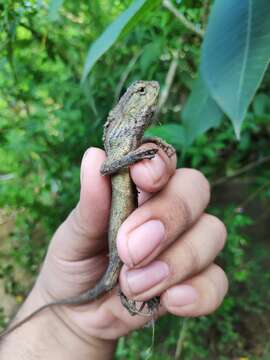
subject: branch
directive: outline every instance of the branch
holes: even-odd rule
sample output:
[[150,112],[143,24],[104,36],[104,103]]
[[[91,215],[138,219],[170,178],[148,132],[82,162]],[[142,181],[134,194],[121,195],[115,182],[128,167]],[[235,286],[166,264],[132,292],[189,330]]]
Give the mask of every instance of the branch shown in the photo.
[[170,0],[163,0],[163,6],[171,12],[181,23],[184,26],[189,30],[195,33],[202,38],[203,38],[204,34],[204,32],[203,30],[196,26],[191,22],[181,13],[178,10],[172,3]]
[[236,171],[232,174],[228,176],[223,177],[219,179],[218,179],[211,184],[212,186],[213,187],[221,185],[225,183],[229,180],[235,178],[244,174],[265,163],[270,161],[270,156],[265,156],[267,157],[263,157],[243,167],[237,171]]
[[165,85],[163,90],[161,93],[158,104],[157,109],[156,116],[158,115],[161,110],[163,106],[166,102],[169,95],[170,91],[176,72],[178,64],[178,60],[180,51],[180,47],[179,46],[178,50],[173,52],[173,57],[168,71],[165,80]]
[[270,183],[270,181],[268,181],[262,185],[247,197],[247,198],[244,202],[237,207],[242,210],[246,208],[249,203],[254,200],[257,196],[258,195],[264,190],[269,187]]
[[176,348],[175,355],[174,359],[176,360],[180,360],[182,351],[183,349],[183,344],[185,340],[187,334],[188,326],[188,318],[184,318],[183,321],[183,322],[179,335]]
[[11,173],[10,174],[6,174],[0,175],[0,181],[5,181],[14,179],[16,176],[15,174]]
[[116,88],[114,98],[114,104],[116,104],[119,99],[124,84],[133,68],[141,55],[143,51],[141,50],[133,56],[133,57],[129,62],[125,70],[122,74],[119,82]]

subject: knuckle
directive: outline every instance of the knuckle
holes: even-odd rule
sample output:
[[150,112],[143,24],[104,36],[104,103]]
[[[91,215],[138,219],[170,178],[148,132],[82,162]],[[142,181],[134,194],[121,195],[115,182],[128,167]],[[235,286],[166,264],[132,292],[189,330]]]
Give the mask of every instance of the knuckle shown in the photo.
[[208,204],[210,200],[210,185],[208,181],[204,175],[200,172],[196,170],[195,169],[197,181],[195,182],[198,184],[200,184],[201,194],[202,194],[202,198],[204,198],[205,204]]
[[168,211],[170,223],[175,223],[176,219],[181,219],[182,227],[187,228],[190,224],[191,226],[193,215],[192,217],[192,212],[190,206],[185,198],[179,194],[171,198],[170,205],[170,211]]
[[204,175],[198,170],[189,168],[182,168],[177,170],[177,174],[181,175],[181,176],[186,178],[186,180],[185,181],[189,183],[193,186],[205,207],[209,203],[210,199],[210,185],[208,181]]
[[205,303],[206,312],[209,313],[214,311],[219,307],[222,302],[224,297],[226,294],[228,290],[228,280],[226,275],[222,268],[215,264],[212,264],[208,272],[207,285],[206,284],[207,290],[207,295],[205,298],[206,305]]
[[222,249],[225,244],[227,236],[227,230],[225,224],[217,217],[213,215],[209,214],[204,214],[204,219],[207,223],[207,226],[213,229],[213,230],[217,235],[217,240],[219,243]]
[[213,312],[217,309],[220,304],[222,299],[220,298],[217,287],[213,282],[209,281],[208,290],[208,295],[206,300],[205,298],[206,304],[205,309],[205,313],[208,314]]
[[193,179],[191,180],[199,184],[203,189],[205,191],[209,194],[210,194],[210,186],[209,182],[203,173],[196,169],[189,168],[185,168],[180,170],[185,171],[186,175]]
[[78,236],[83,236],[87,235],[88,231],[86,223],[83,219],[83,218],[80,211],[79,205],[77,205],[71,212],[66,220],[66,221],[72,232],[73,233]]
[[201,264],[200,254],[198,252],[196,248],[190,240],[183,240],[182,245],[182,255],[184,260],[182,264],[184,268],[184,273],[187,275],[191,275],[198,272],[200,270]]
[[212,264],[212,266],[215,270],[217,279],[219,279],[219,281],[217,281],[218,286],[219,284],[220,295],[221,301],[226,294],[228,290],[229,286],[229,283],[228,278],[225,272],[220,266],[216,264]]

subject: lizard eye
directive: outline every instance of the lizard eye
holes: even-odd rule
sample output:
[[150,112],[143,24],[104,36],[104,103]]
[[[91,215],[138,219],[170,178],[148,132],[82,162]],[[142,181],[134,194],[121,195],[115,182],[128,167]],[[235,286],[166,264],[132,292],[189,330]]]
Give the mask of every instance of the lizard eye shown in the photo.
[[140,95],[144,95],[145,93],[145,88],[144,87],[140,87],[138,91]]

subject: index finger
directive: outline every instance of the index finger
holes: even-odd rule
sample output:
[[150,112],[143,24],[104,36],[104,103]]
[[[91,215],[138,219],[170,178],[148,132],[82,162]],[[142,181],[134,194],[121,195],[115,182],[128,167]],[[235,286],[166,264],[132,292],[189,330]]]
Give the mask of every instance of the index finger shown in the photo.
[[175,153],[170,157],[161,149],[155,144],[152,143],[148,143],[143,145],[144,148],[157,148],[160,150],[158,152],[152,160],[143,160],[131,166],[130,172],[132,179],[138,188],[144,192],[153,193],[158,191],[162,189],[167,183],[169,179],[174,173],[176,169],[177,158]]

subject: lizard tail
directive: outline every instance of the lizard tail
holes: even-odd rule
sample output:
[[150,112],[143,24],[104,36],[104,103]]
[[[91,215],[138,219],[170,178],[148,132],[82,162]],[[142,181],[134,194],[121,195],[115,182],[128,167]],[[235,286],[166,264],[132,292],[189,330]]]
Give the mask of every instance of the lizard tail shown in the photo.
[[105,273],[98,283],[91,289],[83,293],[69,298],[57,300],[44,305],[37,309],[20,321],[9,327],[0,334],[0,340],[4,337],[23,325],[33,318],[38,314],[49,308],[56,306],[67,305],[81,305],[86,304],[98,298],[103,295],[107,292],[114,288],[117,282],[119,274],[119,269],[121,266],[121,261],[117,255],[116,256],[112,256],[109,262],[109,265]]
[[90,302],[98,298],[114,288],[116,286],[118,279],[122,263],[120,259],[117,254],[111,254],[109,264],[104,275],[103,276],[94,287],[79,295],[58,301],[56,301],[54,305],[82,305]]

